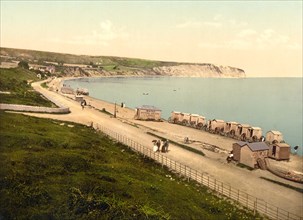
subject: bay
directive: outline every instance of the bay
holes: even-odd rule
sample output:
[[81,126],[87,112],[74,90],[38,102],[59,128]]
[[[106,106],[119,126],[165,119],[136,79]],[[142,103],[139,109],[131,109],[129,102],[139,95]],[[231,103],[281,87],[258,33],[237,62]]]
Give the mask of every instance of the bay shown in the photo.
[[110,102],[119,104],[123,101],[128,107],[135,108],[142,105],[152,105],[162,109],[162,118],[167,119],[170,115],[171,111],[179,111],[189,113],[193,113],[205,116],[208,120],[215,119],[221,119],[225,121],[233,121],[248,124],[262,128],[264,137],[268,130],[277,130],[283,133],[285,141],[292,146],[292,151],[294,146],[299,145],[298,154],[302,156],[302,78],[246,78],[240,79],[218,78],[157,77],[110,77],[106,78],[85,78],[68,80],[64,83],[74,88],[87,88],[92,97]]

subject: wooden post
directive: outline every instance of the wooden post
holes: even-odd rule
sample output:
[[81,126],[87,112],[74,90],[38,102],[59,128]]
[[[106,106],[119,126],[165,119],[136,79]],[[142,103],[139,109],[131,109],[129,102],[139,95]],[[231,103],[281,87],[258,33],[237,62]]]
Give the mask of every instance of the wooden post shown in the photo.
[[254,202],[254,209],[253,212],[254,210],[254,215],[256,215],[257,204],[257,200],[255,201]]
[[116,103],[115,101],[114,112],[114,118],[116,118]]

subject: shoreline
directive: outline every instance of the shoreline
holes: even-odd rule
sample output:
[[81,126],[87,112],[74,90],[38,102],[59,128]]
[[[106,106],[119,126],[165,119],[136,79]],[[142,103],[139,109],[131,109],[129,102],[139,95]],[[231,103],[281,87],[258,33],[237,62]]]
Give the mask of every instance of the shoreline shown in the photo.
[[[180,147],[170,142],[169,152],[165,155],[171,159],[182,163],[196,170],[200,171],[225,183],[233,186],[237,186],[237,188],[266,201],[272,201],[274,205],[279,206],[284,209],[302,215],[302,193],[292,189],[302,189],[302,184],[289,181],[276,176],[270,172],[258,169],[251,171],[238,166],[234,163],[227,163],[226,158],[235,140],[192,128],[164,122],[140,121],[133,119],[132,109],[118,107],[117,119],[98,110],[103,107],[108,108],[109,111],[114,108],[114,104],[92,98],[90,100],[92,107],[88,106],[82,110],[80,103],[75,101],[72,96],[69,97],[43,88],[43,93],[47,93],[52,94],[60,99],[70,107],[72,113],[65,115],[27,114],[33,116],[51,118],[66,121],[71,121],[84,124],[91,126],[93,121],[95,126],[100,125],[105,128],[115,131],[120,135],[132,139],[142,145],[152,149],[152,141],[156,137],[149,135],[150,132],[158,136],[184,144],[184,137],[188,136],[191,142],[187,146],[203,152],[206,156],[202,156]],[[272,166],[302,173],[302,161],[300,157],[291,155],[290,161],[280,161],[270,160]],[[205,143],[211,144],[220,147],[219,151],[212,151]],[[278,194],[272,194],[272,190],[282,192]],[[290,205],[294,203],[298,204],[296,206]],[[58,80],[55,81],[60,84]]]
[[[96,98],[89,95],[82,96],[86,99],[88,103],[87,107],[89,108],[93,108],[97,110],[102,111],[103,107],[108,112],[114,115],[115,106],[114,102],[107,101]],[[120,118],[122,120],[128,120],[133,124],[139,125],[144,127],[146,123],[146,121],[136,120],[134,119],[135,113],[135,109],[128,107],[124,107],[122,108],[119,103],[116,103],[116,112],[117,118]],[[55,78],[59,80],[58,84],[59,88],[58,86],[59,91],[66,80],[76,79],[83,78],[92,78],[90,77],[65,77],[61,78]],[[215,139],[222,138],[226,140],[224,141],[231,142],[236,142],[239,140],[229,138],[227,137],[218,135],[203,131],[203,133],[205,133],[215,137]],[[195,132],[201,132],[201,130],[185,126],[175,124],[179,129],[184,128],[190,129]],[[154,130],[159,126],[157,126],[159,122],[152,122],[148,123],[153,125],[150,129]],[[291,151],[290,156],[294,158],[303,158],[303,155],[294,154]],[[66,94],[62,94],[60,91],[60,94],[74,100],[73,95]],[[99,76],[96,78],[118,78],[115,76],[103,76],[99,77]],[[231,145],[229,149],[228,147],[223,147],[223,149],[231,151],[232,149]],[[212,143],[205,143],[207,144],[216,146],[216,144]],[[163,122],[167,122],[168,123],[166,119],[163,119]],[[125,76],[125,78],[131,77],[133,76]],[[142,77],[140,76],[135,76],[138,77]],[[189,132],[187,133],[191,133],[193,132]]]
[[[278,129],[277,130],[281,131],[284,135],[284,139],[291,147],[291,154],[295,154],[294,146],[299,146],[298,155],[303,156],[303,152],[302,148],[299,134],[296,133],[295,137],[290,136],[290,125],[289,123],[284,126],[280,123],[278,128],[274,125],[273,116],[271,122],[272,123],[265,122],[264,124],[264,120],[260,121],[261,120],[252,121],[251,120],[249,124],[254,127],[261,127],[263,131],[263,137],[269,131]],[[151,75],[145,76],[129,75],[125,76],[123,75],[119,76],[106,76],[84,77],[70,77],[66,78],[66,81],[71,80],[75,83],[79,78],[79,83],[81,83],[81,80],[84,80],[86,84],[90,83],[90,77],[92,81],[95,79],[99,80],[106,79],[115,78],[120,79],[118,78],[139,79],[155,79],[159,78],[161,81],[161,78],[168,79],[171,77],[169,76],[159,76]],[[164,120],[167,120],[168,117],[170,117],[170,112],[166,109],[164,115],[162,111],[162,117],[165,117]],[[240,123],[248,121],[242,117],[242,119],[235,120]],[[231,82],[236,82],[236,85],[241,84],[241,81],[226,81],[232,83],[233,86],[235,84]],[[138,102],[132,102],[132,107],[137,107],[139,106]],[[217,118],[214,116],[210,116],[202,115],[206,116],[207,120],[211,120],[213,118]],[[113,100],[108,99],[107,102],[114,104]],[[245,85],[248,84],[254,83],[254,81],[250,81],[249,83],[245,83]],[[223,120],[227,122],[230,121],[235,121],[233,120]],[[208,82],[217,82],[219,81],[212,81],[212,80]],[[208,115],[211,115],[211,112],[208,112]],[[171,78],[181,78],[179,77],[173,77]],[[118,98],[120,102],[123,100]],[[83,87],[90,87],[87,85]],[[189,79],[191,77],[185,77]],[[195,113],[194,111],[189,113]],[[171,110],[176,110],[175,108]],[[227,116],[230,118],[232,116]],[[245,122],[241,124],[246,124]],[[118,105],[121,103],[117,103]],[[179,82],[180,80],[176,81]]]

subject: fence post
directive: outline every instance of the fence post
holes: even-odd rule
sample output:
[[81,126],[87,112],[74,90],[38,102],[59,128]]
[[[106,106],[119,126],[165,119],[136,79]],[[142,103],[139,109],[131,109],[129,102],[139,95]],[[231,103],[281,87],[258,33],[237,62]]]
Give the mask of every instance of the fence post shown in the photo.
[[229,196],[231,199],[231,184],[229,187]]
[[257,207],[257,197],[256,200],[254,202],[254,209],[253,212],[254,210],[254,215],[256,215]]

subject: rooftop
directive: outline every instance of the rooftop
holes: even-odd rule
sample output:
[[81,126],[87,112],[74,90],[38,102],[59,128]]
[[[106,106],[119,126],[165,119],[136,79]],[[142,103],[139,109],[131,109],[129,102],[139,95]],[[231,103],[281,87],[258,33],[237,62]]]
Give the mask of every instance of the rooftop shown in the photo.
[[272,130],[267,132],[269,133],[270,132],[274,134],[281,135],[282,135],[282,133],[278,131]]
[[269,150],[269,149],[268,145],[264,142],[256,142],[252,143],[240,141],[241,142],[237,142],[237,144],[238,144],[242,147],[246,145],[253,151],[268,150]]
[[161,110],[154,106],[148,105],[143,105],[139,107],[136,107],[136,109],[147,110],[161,111]]

